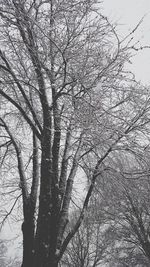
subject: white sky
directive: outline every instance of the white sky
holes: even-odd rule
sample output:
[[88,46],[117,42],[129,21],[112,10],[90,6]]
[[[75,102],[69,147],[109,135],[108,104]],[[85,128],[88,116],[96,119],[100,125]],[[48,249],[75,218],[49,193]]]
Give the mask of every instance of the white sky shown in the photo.
[[[122,36],[130,31],[136,26],[143,16],[145,16],[143,23],[137,31],[136,35],[136,39],[140,40],[140,44],[143,45],[149,45],[150,47],[150,0],[103,0],[103,12],[110,20],[114,22],[118,22],[119,26],[118,25],[119,32]],[[136,75],[137,79],[142,81],[145,85],[150,83],[150,48],[140,51],[133,59],[133,63],[130,68]]]

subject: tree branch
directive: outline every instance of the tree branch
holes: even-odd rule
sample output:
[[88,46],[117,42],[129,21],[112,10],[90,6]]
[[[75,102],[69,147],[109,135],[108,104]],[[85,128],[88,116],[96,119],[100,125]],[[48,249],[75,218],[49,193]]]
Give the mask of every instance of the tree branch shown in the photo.
[[22,115],[25,120],[29,125],[40,141],[41,139],[41,135],[37,129],[36,127],[31,120],[26,114],[26,113],[20,105],[14,100],[4,92],[2,91],[4,90],[0,89],[0,95],[1,95],[6,99],[18,109]]

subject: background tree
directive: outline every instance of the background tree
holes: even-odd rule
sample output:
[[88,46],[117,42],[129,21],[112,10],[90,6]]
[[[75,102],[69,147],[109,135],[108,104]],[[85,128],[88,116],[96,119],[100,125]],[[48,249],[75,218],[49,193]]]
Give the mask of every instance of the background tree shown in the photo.
[[[149,201],[150,201],[149,196],[149,149],[147,146],[145,153],[140,154],[138,150],[135,157],[125,158],[125,153],[115,160],[113,157],[113,166],[106,167],[106,171],[98,182],[100,182],[99,200],[102,208],[99,216],[104,216],[112,226],[112,229],[114,233],[114,244],[109,261],[111,267],[112,263],[116,266],[140,266],[149,266],[149,228],[150,224]],[[98,207],[100,207],[98,203]]]
[[7,266],[6,259],[6,255],[7,249],[3,240],[1,240],[0,243],[0,262],[1,266]]
[[145,153],[142,153],[139,161],[139,153],[135,157],[130,155],[130,159],[126,158],[125,151],[119,151],[119,157],[109,158],[109,162],[105,161],[105,166],[97,182],[89,205],[88,210],[81,227],[71,241],[66,251],[62,260],[62,266],[123,266],[149,266],[149,228],[150,224],[149,205],[149,159],[149,148],[147,147]]
[[13,259],[13,261],[8,255],[8,251],[7,249],[8,245],[8,241],[3,239],[1,239],[0,242],[0,266],[13,267],[13,266],[15,267],[19,266],[18,267],[20,266],[19,260],[18,262],[17,259]]
[[[60,266],[66,266],[75,267],[80,266],[85,267],[92,267],[101,266],[102,263],[106,263],[105,258],[108,253],[109,255],[109,249],[112,245],[113,241],[111,230],[111,225],[109,226],[105,224],[105,222],[102,217],[98,221],[94,213],[93,208],[93,204],[88,210],[81,226],[76,233],[70,242],[66,251],[61,261]],[[77,215],[76,214],[72,214],[72,223],[74,222]]]

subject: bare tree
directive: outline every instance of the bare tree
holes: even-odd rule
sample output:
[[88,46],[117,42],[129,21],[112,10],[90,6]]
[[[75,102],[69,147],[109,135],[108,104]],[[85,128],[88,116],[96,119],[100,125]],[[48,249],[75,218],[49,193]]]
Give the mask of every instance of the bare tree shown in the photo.
[[13,259],[13,260],[9,257],[7,253],[8,251],[8,241],[4,239],[1,239],[0,242],[0,266],[10,267],[17,266],[15,267],[20,266],[20,263],[16,260],[18,259]]
[[141,156],[134,144],[134,148],[137,153],[126,159],[125,150],[122,155],[119,151],[119,158],[114,156],[111,162],[109,160],[109,166],[105,166],[105,170],[102,175],[101,179],[98,180],[99,186],[96,187],[96,198],[99,199],[99,205],[97,200],[95,207],[95,209],[99,209],[100,217],[104,217],[107,223],[111,225],[114,233],[113,239],[114,241],[108,261],[110,265],[121,266],[149,266],[149,254],[150,250],[149,245],[149,237],[150,217],[149,204],[150,200],[149,195],[150,190],[149,169],[149,148],[147,147],[142,151]]
[[[92,193],[96,179],[101,171],[102,166],[105,161],[122,142],[126,143],[128,138],[132,138],[134,130],[148,124],[149,97],[146,89],[136,83],[132,74],[125,69],[125,63],[130,59],[130,52],[133,48],[132,34],[120,41],[114,27],[98,11],[99,6],[96,0],[84,1],[23,0],[6,0],[0,2],[0,40],[1,44],[0,59],[1,78],[0,83],[1,109],[0,117],[1,137],[1,169],[6,192],[19,199],[18,184],[21,191],[22,198],[23,216],[22,230],[23,236],[23,260],[22,267],[33,266],[40,267],[57,266],[65,251],[70,241],[80,227]],[[68,221],[69,210],[73,193],[73,185],[80,175],[81,168],[84,172],[89,184],[83,205],[77,220],[67,235],[65,231]],[[15,186],[14,190],[8,191],[6,181]],[[11,212],[17,201],[15,201],[7,215]]]
[[[93,213],[90,211],[88,211],[85,217],[81,226],[78,230],[75,235],[70,242],[66,251],[61,261],[60,267],[61,266],[65,266],[76,267],[78,266],[83,267],[94,267],[99,266],[102,261],[104,256],[111,241],[108,228],[104,230],[104,223],[100,220],[96,220]],[[72,225],[76,220],[76,214],[72,214]]]
[[7,249],[5,244],[3,240],[1,240],[0,243],[0,262],[1,266],[6,266],[6,253]]

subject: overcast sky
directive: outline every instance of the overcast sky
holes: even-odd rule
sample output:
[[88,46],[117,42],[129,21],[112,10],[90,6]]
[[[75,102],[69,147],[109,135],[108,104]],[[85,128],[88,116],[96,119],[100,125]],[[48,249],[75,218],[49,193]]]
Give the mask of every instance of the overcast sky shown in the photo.
[[[119,26],[118,25],[119,32],[123,35],[133,29],[141,19],[144,15],[145,16],[142,24],[138,30],[137,31],[136,35],[136,39],[140,40],[140,44],[143,45],[149,45],[150,47],[150,0],[104,0],[103,3],[103,13],[108,16],[109,19],[114,22],[118,22]],[[136,78],[141,81],[145,84],[150,84],[150,49],[146,49],[146,50],[140,52],[139,51],[137,56],[133,58],[133,63],[130,67],[132,71],[136,74]]]

